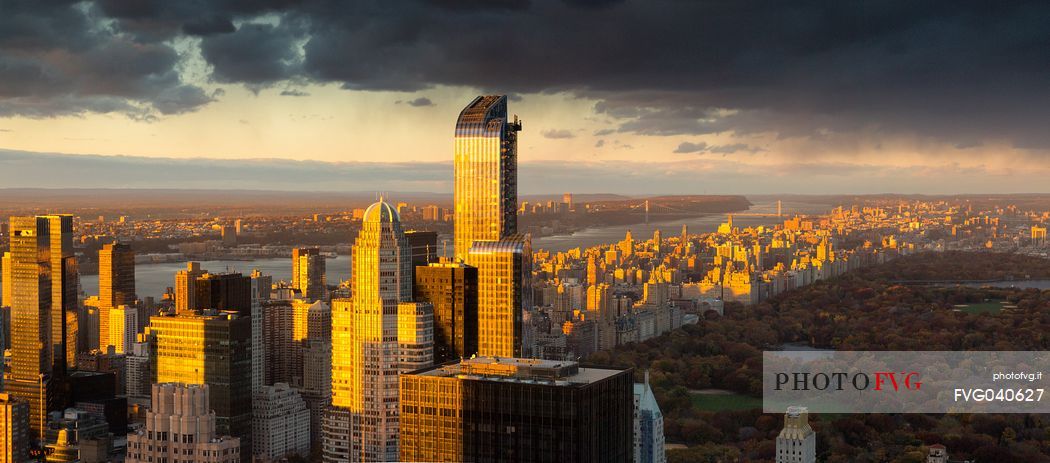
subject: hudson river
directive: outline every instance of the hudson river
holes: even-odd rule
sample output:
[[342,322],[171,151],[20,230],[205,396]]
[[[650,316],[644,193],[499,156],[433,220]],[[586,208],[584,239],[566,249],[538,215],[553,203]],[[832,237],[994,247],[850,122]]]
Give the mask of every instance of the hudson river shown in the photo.
[[[710,214],[702,216],[657,223],[609,226],[584,229],[573,234],[543,237],[533,241],[533,248],[557,252],[579,247],[586,247],[612,243],[622,240],[627,230],[631,230],[635,240],[648,240],[656,229],[660,229],[664,237],[679,236],[683,224],[687,224],[690,234],[714,232],[720,223],[726,220],[727,214]],[[175,272],[186,268],[185,262],[177,263],[136,264],[136,287],[139,297],[152,296],[159,299],[167,287],[173,286]],[[254,269],[258,269],[264,274],[272,275],[275,280],[290,280],[291,263],[289,258],[265,258],[251,261],[225,260],[201,261],[201,267],[211,272],[234,271],[248,274]],[[326,268],[328,284],[333,285],[349,278],[350,268],[349,256],[341,255],[327,260]],[[796,202],[783,202],[783,209],[784,219],[795,213],[810,214],[827,213],[832,207],[828,205]],[[757,225],[769,225],[780,222],[783,218],[736,215],[733,224],[742,227]],[[81,286],[86,296],[98,295],[98,275],[82,275]],[[761,202],[754,205],[742,214],[776,214],[776,202]]]

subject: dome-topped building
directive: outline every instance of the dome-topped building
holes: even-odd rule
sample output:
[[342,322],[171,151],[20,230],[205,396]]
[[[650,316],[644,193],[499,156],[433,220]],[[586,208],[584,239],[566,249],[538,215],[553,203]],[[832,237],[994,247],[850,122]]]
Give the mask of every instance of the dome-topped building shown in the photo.
[[363,222],[380,223],[389,223],[400,222],[400,219],[396,209],[391,205],[383,200],[382,197],[377,202],[369,206],[366,210],[363,217]]

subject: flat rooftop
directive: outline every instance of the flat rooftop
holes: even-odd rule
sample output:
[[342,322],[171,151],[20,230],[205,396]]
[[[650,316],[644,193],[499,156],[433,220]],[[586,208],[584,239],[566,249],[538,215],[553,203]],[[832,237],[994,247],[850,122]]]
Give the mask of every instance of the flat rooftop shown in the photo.
[[621,369],[591,368],[580,368],[578,362],[499,357],[477,357],[415,373],[419,376],[454,377],[468,380],[513,382],[567,386],[593,383],[616,375],[626,371]]

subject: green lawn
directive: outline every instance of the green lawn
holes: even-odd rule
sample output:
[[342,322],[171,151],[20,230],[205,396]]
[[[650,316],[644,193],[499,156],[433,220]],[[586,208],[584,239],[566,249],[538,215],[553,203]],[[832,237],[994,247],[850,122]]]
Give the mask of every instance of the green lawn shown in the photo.
[[762,409],[762,399],[736,394],[708,394],[692,393],[692,400],[695,408],[704,411],[717,411],[759,409]]
[[997,314],[1002,310],[1004,301],[996,300],[992,300],[990,301],[961,305],[957,306],[961,311],[972,314],[977,314],[986,313]]

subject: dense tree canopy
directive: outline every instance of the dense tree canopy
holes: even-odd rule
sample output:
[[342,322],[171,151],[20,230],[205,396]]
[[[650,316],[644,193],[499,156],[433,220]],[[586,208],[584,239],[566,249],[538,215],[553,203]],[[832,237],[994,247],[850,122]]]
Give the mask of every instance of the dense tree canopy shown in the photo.
[[[802,288],[750,307],[729,303],[722,318],[716,315],[654,339],[594,354],[588,362],[635,367],[638,381],[646,369],[664,415],[667,441],[687,445],[689,449],[669,451],[669,461],[773,461],[776,435],[782,426],[782,417],[762,414],[760,409],[712,411],[701,410],[694,401],[695,390],[714,388],[760,398],[762,351],[793,343],[839,350],[1050,350],[1050,290],[960,286],[904,285],[897,280],[974,280],[1050,278],[1050,260],[1009,254],[951,252],[913,255]],[[821,462],[923,462],[927,444],[942,443],[948,447],[954,458],[970,458],[979,461],[1050,461],[1050,415],[821,415],[812,418]],[[987,313],[972,313],[964,309],[968,304],[997,307]]]

